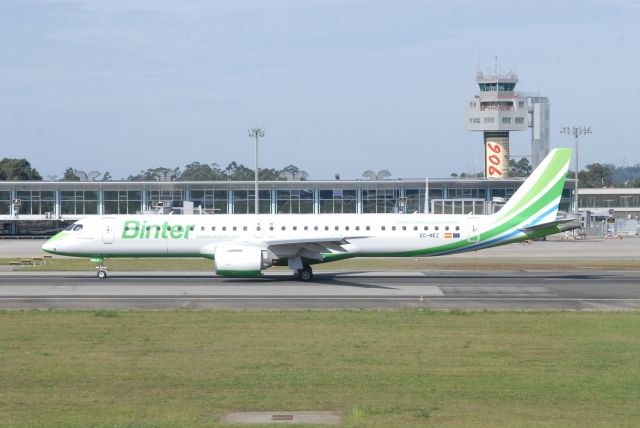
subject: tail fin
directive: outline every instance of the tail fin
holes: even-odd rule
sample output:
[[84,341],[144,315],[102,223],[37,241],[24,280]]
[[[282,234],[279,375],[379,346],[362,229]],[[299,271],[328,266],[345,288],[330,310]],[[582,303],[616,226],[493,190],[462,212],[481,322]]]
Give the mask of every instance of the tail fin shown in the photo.
[[498,213],[494,214],[493,223],[515,218],[523,222],[528,226],[555,221],[557,214],[560,198],[563,190],[567,172],[572,153],[572,149],[564,148],[552,150],[526,181],[521,186]]

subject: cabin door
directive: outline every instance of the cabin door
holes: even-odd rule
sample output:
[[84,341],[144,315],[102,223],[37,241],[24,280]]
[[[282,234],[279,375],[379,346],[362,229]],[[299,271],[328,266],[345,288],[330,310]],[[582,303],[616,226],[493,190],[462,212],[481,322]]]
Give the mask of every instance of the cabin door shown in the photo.
[[115,232],[114,231],[115,220],[112,216],[108,218],[102,218],[102,239],[104,244],[112,244],[114,241]]
[[471,242],[479,242],[480,238],[479,218],[475,217],[472,217],[468,218],[468,241]]

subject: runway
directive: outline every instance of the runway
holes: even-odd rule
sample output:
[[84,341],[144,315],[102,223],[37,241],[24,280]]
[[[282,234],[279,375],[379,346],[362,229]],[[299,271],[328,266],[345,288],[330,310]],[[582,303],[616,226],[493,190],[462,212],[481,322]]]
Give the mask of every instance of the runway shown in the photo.
[[640,310],[640,271],[613,272],[609,271],[570,272],[546,271],[426,271],[419,272],[317,272],[312,283],[296,282],[289,273],[271,272],[262,279],[232,279],[217,277],[211,273],[192,272],[154,273],[150,272],[112,273],[107,280],[98,280],[93,273],[49,272],[4,272],[0,274],[0,309],[166,309],[173,308],[196,309],[265,309],[414,308],[491,310]]

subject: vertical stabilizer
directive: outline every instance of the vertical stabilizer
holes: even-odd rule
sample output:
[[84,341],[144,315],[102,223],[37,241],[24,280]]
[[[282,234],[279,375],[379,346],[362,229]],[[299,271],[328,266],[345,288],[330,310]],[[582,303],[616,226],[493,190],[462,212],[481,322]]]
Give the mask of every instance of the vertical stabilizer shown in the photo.
[[521,186],[500,211],[492,216],[492,224],[508,221],[513,224],[514,222],[523,223],[528,226],[546,222],[555,221],[572,153],[572,149],[564,148],[552,150],[526,181]]

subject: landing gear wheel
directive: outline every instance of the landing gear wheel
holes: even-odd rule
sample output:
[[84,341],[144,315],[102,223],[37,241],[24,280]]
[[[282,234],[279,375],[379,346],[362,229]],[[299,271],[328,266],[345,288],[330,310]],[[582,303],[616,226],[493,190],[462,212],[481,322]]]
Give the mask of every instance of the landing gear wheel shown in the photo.
[[101,279],[105,279],[107,276],[107,271],[105,270],[98,270],[97,275],[98,278]]
[[300,279],[301,280],[305,282],[311,281],[313,278],[313,272],[311,267],[310,266],[306,266],[298,272]]

